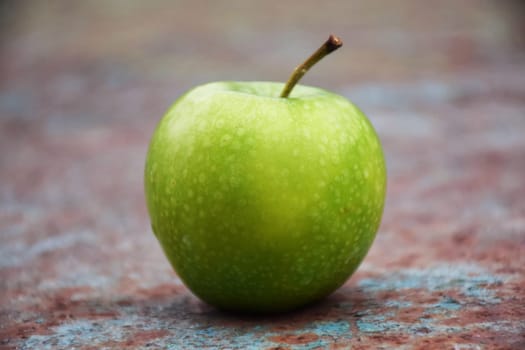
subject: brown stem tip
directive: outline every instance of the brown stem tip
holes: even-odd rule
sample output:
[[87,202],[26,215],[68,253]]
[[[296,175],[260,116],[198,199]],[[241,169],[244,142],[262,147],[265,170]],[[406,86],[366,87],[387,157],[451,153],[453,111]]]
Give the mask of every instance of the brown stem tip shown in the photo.
[[343,43],[339,37],[332,35],[330,35],[328,39],[304,62],[300,65],[294,69],[294,71],[287,82],[280,96],[284,98],[288,97],[293,88],[309,69],[327,55],[341,47]]
[[332,52],[336,50],[342,46],[343,44],[342,40],[338,37],[333,35],[330,35],[328,39],[325,43],[325,44],[327,47],[327,54]]

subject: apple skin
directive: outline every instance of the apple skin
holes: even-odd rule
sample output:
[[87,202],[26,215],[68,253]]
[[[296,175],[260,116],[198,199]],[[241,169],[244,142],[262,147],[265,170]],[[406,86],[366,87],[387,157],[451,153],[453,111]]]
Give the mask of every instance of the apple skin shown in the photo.
[[320,299],[340,287],[357,268],[372,244],[382,216],[386,185],[386,167],[379,139],[369,121],[359,109],[343,97],[321,89],[297,85],[289,98],[278,98],[284,84],[268,82],[219,82],[199,86],[180,97],[162,119],[152,138],[146,160],[145,181],[146,198],[153,230],[167,257],[181,279],[192,292],[206,302],[221,309],[246,312],[274,312],[290,310]]

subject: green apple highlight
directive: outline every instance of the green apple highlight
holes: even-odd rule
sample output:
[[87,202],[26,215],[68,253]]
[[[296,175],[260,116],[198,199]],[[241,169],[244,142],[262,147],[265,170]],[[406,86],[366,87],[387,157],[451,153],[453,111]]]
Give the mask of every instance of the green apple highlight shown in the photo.
[[176,272],[191,291],[203,300],[221,309],[252,312],[272,312],[289,310],[322,298],[341,286],[356,269],[369,250],[381,220],[386,189],[386,168],[380,142],[371,124],[362,112],[345,98],[318,88],[296,85],[288,97],[278,97],[285,84],[269,82],[216,82],[197,87],[180,97],[162,119],[152,138],[146,160],[145,179],[146,198],[153,231]]

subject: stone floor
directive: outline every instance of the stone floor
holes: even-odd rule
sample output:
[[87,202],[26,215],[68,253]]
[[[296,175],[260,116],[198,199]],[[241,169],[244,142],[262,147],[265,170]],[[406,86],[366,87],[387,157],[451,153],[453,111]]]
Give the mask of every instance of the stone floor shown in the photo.
[[[0,4],[0,349],[133,349],[146,348],[197,349],[525,349],[525,7],[521,1],[452,1],[427,2],[416,0],[374,1],[239,1],[195,1],[71,1],[35,2],[5,1]],[[292,68],[320,44],[331,31],[344,38],[345,46],[317,66],[304,78],[304,83],[334,90],[356,102],[367,114],[380,135],[387,158],[389,177],[387,200],[382,226],[367,258],[347,284],[319,304],[289,314],[261,317],[233,315],[220,312],[195,299],[174,274],[149,228],[143,193],[143,167],[148,141],[159,118],[175,98],[196,84],[217,80],[285,80]]]

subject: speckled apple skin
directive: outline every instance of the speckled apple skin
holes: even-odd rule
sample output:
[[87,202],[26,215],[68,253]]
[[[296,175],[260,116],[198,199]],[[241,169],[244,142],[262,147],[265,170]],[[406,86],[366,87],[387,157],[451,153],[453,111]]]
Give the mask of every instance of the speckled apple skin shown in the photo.
[[322,298],[342,285],[357,268],[372,244],[382,216],[386,186],[386,167],[380,143],[374,129],[363,113],[345,98],[318,88],[296,86],[289,98],[278,98],[282,84],[266,82],[223,82],[206,84],[189,91],[170,108],[158,126],[151,141],[146,161],[145,184],[147,203],[153,230],[176,272],[191,291],[205,301],[222,309],[253,312],[271,312],[289,310]]

